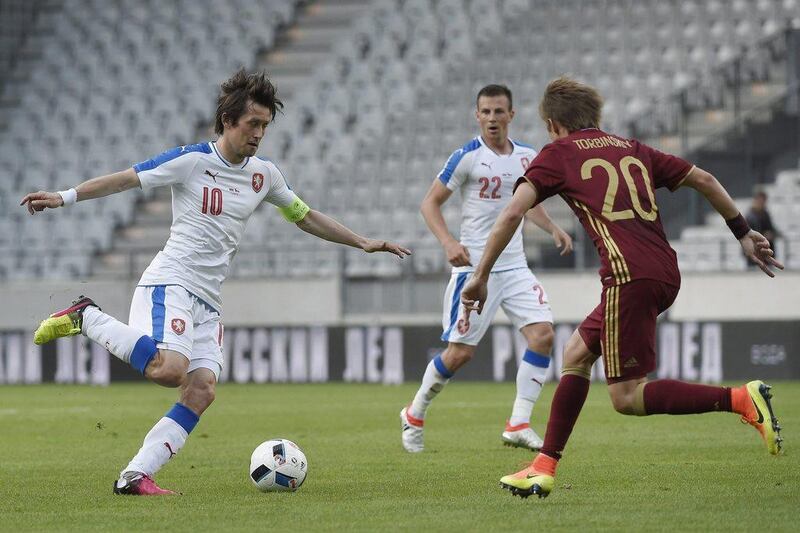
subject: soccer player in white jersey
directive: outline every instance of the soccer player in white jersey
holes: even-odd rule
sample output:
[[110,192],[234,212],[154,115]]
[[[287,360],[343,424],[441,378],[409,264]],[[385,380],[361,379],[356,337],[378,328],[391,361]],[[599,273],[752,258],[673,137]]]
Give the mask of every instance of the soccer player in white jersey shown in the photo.
[[173,494],[157,486],[151,477],[180,450],[202,414],[214,400],[216,383],[223,364],[220,290],[251,214],[265,201],[277,206],[283,217],[305,231],[323,239],[359,248],[369,253],[383,251],[402,257],[410,251],[396,244],[362,237],[325,215],[308,207],[289,187],[274,162],[254,156],[268,126],[283,105],[276,97],[275,89],[263,73],[248,75],[243,69],[222,84],[216,115],[217,141],[175,148],[123,171],[91,179],[67,191],[30,193],[21,200],[31,213],[113,194],[137,187],[147,190],[159,186],[172,186],[173,218],[169,240],[144,272],[134,292],[128,325],[106,314],[89,298],[81,297],[70,307],[45,318],[33,338],[37,345],[66,336],[83,333],[159,385],[180,388],[180,399],[147,434],[141,447],[114,484],[114,493],[141,495]]
[[[521,223],[511,242],[493,268],[489,282],[494,288],[492,300],[486,303],[487,312],[465,323],[459,294],[481,257],[487,238],[498,215],[511,199],[513,185],[537,154],[533,147],[511,140],[508,136],[509,125],[514,115],[511,90],[501,85],[488,85],[478,92],[476,116],[482,134],[453,153],[431,186],[422,203],[421,212],[428,226],[443,246],[449,262],[453,266],[451,278],[444,295],[443,330],[442,340],[448,342],[448,347],[428,364],[420,387],[411,404],[401,410],[402,444],[408,452],[422,452],[424,418],[430,403],[460,367],[473,357],[477,345],[486,332],[495,313],[501,307],[527,340],[527,348],[518,368],[516,396],[510,417],[501,436],[504,444],[538,450],[543,442],[530,426],[530,416],[549,366],[553,338],[552,315],[545,290],[529,269],[523,250]],[[528,212],[530,220],[552,235],[563,256],[573,250],[570,236],[554,223],[540,205]],[[450,234],[440,208],[456,190],[460,190],[462,202],[461,242]]]

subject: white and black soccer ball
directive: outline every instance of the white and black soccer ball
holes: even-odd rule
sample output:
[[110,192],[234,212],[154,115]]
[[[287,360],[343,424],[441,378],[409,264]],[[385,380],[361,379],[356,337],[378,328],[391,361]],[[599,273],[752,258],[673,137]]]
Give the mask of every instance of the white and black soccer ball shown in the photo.
[[273,439],[260,444],[253,452],[250,463],[250,478],[257,488],[263,492],[278,491],[294,491],[300,488],[306,477],[308,466],[306,456],[294,442],[284,439]]

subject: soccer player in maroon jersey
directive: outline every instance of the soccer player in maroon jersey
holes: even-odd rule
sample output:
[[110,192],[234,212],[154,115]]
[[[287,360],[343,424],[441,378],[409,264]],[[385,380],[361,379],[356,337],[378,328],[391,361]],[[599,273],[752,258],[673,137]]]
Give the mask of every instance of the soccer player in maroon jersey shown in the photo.
[[677,259],[664,234],[653,190],[664,186],[672,191],[687,186],[701,193],[725,220],[747,256],[772,278],[772,267],[782,269],[765,237],[751,229],[726,191],[712,175],[675,156],[662,153],[635,140],[621,138],[599,129],[602,99],[594,88],[564,77],[553,80],[546,89],[539,108],[552,142],[543,148],[519,180],[513,197],[494,225],[481,260],[460,298],[468,311],[481,312],[487,296],[487,281],[490,270],[527,210],[557,193],[567,202],[593,240],[601,259],[602,303],[581,323],[564,348],[562,376],[554,395],[543,447],[532,463],[522,471],[501,478],[501,486],[516,495],[546,497],[553,488],[556,467],[587,396],[592,364],[602,354],[611,402],[617,411],[626,415],[685,414],[725,411],[736,413],[760,432],[771,455],[781,452],[780,426],[772,411],[770,387],[757,380],[733,389],[664,379],[648,381],[646,375],[656,368],[655,339],[656,317],[671,306],[678,293],[680,281]]

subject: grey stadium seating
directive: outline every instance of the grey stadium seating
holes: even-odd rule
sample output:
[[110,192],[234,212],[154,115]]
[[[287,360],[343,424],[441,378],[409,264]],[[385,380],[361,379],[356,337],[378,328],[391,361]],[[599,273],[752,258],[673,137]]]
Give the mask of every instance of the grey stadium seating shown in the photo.
[[[800,23],[800,0],[507,0],[496,2],[457,0],[375,0],[352,22],[347,38],[340,41],[324,62],[287,101],[287,112],[270,127],[264,152],[282,168],[292,187],[312,205],[340,219],[358,231],[403,241],[417,250],[409,267],[389,258],[341,250],[299,233],[265,208],[251,220],[232,273],[239,276],[328,275],[342,268],[348,276],[396,276],[408,267],[419,273],[442,271],[446,266],[441,252],[418,214],[419,201],[448,155],[476,134],[471,104],[478,89],[489,82],[507,83],[515,92],[514,137],[540,148],[547,140],[535,107],[547,81],[564,71],[595,84],[606,98],[604,127],[625,136],[629,119],[647,111],[656,121],[669,122],[669,95],[691,83],[703,82],[709,71],[765,36]],[[91,275],[94,255],[114,248],[113,231],[134,221],[137,200],[128,193],[29,221],[15,205],[24,193],[36,188],[61,188],[86,177],[121,168],[168,147],[196,140],[197,128],[211,119],[217,85],[239,65],[255,66],[256,54],[275,46],[279,29],[295,20],[300,4],[292,0],[234,0],[235,10],[211,0],[148,1],[144,0],[65,0],[36,15],[26,46],[41,51],[12,69],[27,74],[3,89],[20,104],[0,112],[7,129],[0,138],[0,167],[9,175],[0,182],[1,278]],[[744,268],[735,252],[719,247],[698,259],[690,242],[705,242],[716,232],[689,229],[677,247],[686,269]],[[776,223],[796,239],[796,204],[775,206]],[[574,230],[571,214],[561,202],[547,203],[560,223]],[[454,200],[444,208],[449,225],[457,232],[459,207]],[[47,255],[53,242],[72,236],[72,246]],[[797,181],[785,179],[775,183],[797,195]],[[754,69],[744,73],[754,79],[767,74]]]
[[[64,188],[81,179],[120,169],[172,146],[188,143],[198,125],[213,112],[218,82],[239,66],[250,65],[256,51],[272,46],[278,27],[290,23],[297,3],[291,0],[275,1],[235,0],[232,6],[209,0],[180,0],[168,2],[140,0],[52,0],[37,12],[28,13],[30,2],[10,2],[8,7],[33,22],[22,40],[32,59],[12,65],[16,73],[4,88],[4,96],[19,103],[1,115],[7,127],[0,139],[0,163],[6,175],[0,184],[3,228],[19,239],[6,239],[0,246],[4,263],[0,267],[0,278],[53,277],[84,277],[90,274],[93,254],[111,247],[114,228],[130,223],[137,201],[131,194],[121,195],[28,220],[17,206],[18,199],[31,190]],[[56,236],[63,235],[67,240],[54,247]]]

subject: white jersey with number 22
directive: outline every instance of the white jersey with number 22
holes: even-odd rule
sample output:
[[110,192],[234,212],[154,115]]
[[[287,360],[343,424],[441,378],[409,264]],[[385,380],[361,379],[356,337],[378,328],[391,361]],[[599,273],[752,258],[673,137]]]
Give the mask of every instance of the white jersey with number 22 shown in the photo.
[[[472,272],[480,260],[492,228],[499,214],[511,199],[515,182],[524,172],[537,153],[532,147],[510,140],[513,147],[512,153],[505,155],[498,154],[488,147],[480,136],[475,138],[453,153],[437,177],[451,191],[460,190],[462,199],[462,217],[460,241],[469,251],[471,266],[453,267],[453,272]],[[492,270],[496,272],[518,268],[528,268],[523,248],[521,222],[508,245],[499,257]]]

